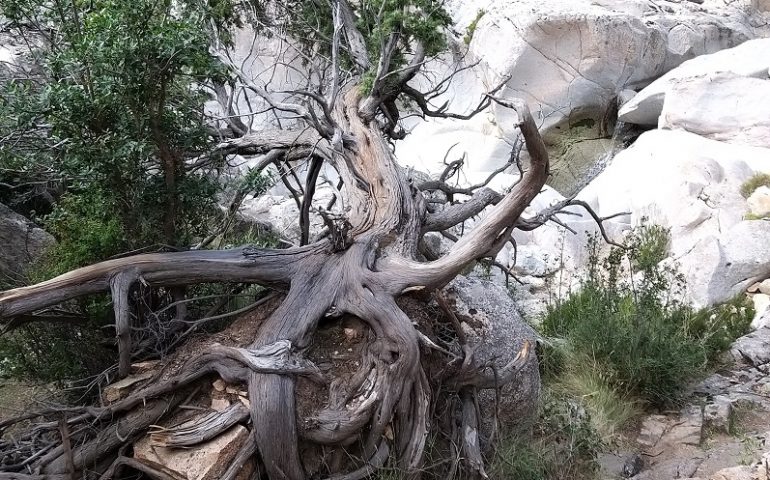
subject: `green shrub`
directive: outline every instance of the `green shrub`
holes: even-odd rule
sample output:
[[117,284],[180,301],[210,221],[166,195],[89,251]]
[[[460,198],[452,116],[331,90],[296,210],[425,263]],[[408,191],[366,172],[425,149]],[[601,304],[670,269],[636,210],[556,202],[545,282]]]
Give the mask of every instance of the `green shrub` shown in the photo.
[[594,430],[598,432],[603,439],[612,439],[617,437],[640,412],[640,402],[633,397],[619,392],[608,382],[611,378],[605,366],[601,365],[592,358],[573,355],[559,379],[551,380],[549,388],[566,398],[571,398],[582,406],[589,415],[590,422]]
[[742,185],[740,191],[743,197],[748,198],[758,188],[762,186],[770,187],[770,174],[761,173],[757,173],[751,177],[745,182]]
[[0,337],[0,377],[6,376],[26,380],[49,382],[62,382],[68,380],[82,378],[100,373],[114,362],[115,353],[108,345],[109,339],[91,324],[78,325],[36,323],[23,326]]
[[594,237],[589,243],[589,273],[581,289],[549,308],[541,324],[542,334],[559,340],[553,342],[561,351],[546,351],[546,374],[554,377],[580,368],[595,369],[597,365],[602,368],[603,381],[621,397],[637,398],[643,402],[658,407],[676,405],[681,399],[687,384],[705,372],[706,366],[728,347],[733,340],[747,331],[753,314],[751,307],[738,300],[707,310],[696,311],[680,302],[678,293],[683,287],[683,279],[673,269],[661,266],[660,261],[665,257],[668,240],[667,232],[659,227],[643,226],[630,238],[628,250],[613,249],[604,259],[599,259],[598,242]]
[[593,427],[589,413],[576,401],[547,391],[542,400],[538,419],[531,432],[503,437],[489,462],[488,474],[492,480],[505,480],[510,479],[525,480],[590,479],[594,477],[597,468],[596,457],[602,447],[601,438]]

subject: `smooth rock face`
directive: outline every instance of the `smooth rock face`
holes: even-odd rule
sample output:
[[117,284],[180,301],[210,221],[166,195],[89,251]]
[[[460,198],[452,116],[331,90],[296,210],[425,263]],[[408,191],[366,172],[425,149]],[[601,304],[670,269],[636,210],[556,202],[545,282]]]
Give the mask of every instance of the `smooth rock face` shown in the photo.
[[47,247],[55,242],[52,236],[24,217],[14,212],[5,205],[0,204],[0,283],[7,281],[11,283],[20,278],[30,263],[41,255]]
[[[731,16],[718,16],[710,4],[701,12],[671,4],[671,12],[656,11],[648,2],[634,1],[524,1],[480,2],[475,12],[471,2],[449,2],[450,7],[474,15],[480,8],[486,11],[477,24],[470,46],[470,51],[500,76],[511,75],[502,96],[522,96],[541,111],[544,131],[561,122],[566,116],[576,121],[591,110],[603,112],[615,96],[624,86],[646,81],[667,71],[689,58],[733,46],[754,35],[745,11],[741,7],[729,9]],[[501,39],[505,39],[506,48],[499,48]]]
[[740,194],[740,186],[759,168],[770,168],[766,161],[770,150],[752,147],[735,146],[707,139],[687,132],[660,130],[652,130],[641,135],[632,146],[616,155],[611,164],[589,185],[578,196],[593,206],[602,217],[623,212],[629,212],[628,223],[638,225],[644,217],[650,223],[670,228],[672,236],[672,251],[675,255],[684,253],[707,234],[720,234],[742,220],[746,210],[745,200]]
[[[134,446],[134,457],[139,459],[148,460],[160,464],[190,480],[218,480],[229,466],[243,444],[247,439],[249,433],[245,427],[237,425],[221,435],[205,443],[187,449],[176,449],[152,446],[149,435],[136,442]],[[249,472],[241,473],[238,478],[249,478]]]
[[770,148],[770,79],[764,79],[736,76],[732,74],[705,75],[673,80],[665,99],[659,121],[659,128],[688,131],[705,137],[730,143],[743,144]]
[[721,235],[708,237],[698,242],[688,254],[680,258],[681,269],[687,279],[689,296],[694,304],[704,306],[725,301],[744,291],[749,286],[758,280],[770,277],[770,249],[767,241],[770,236],[770,222],[760,221],[743,221],[737,224]]
[[629,148],[618,154],[613,161],[578,197],[592,205],[602,217],[629,211],[629,224],[636,225],[645,222],[669,228],[671,233],[671,255],[686,278],[689,298],[695,305],[704,306],[727,300],[758,280],[762,280],[770,275],[770,250],[767,239],[770,234],[770,222],[758,220],[745,221],[746,201],[740,194],[740,186],[756,172],[770,170],[770,149],[735,145],[707,139],[686,131],[654,130],[645,133]]
[[770,216],[770,189],[766,186],[761,186],[752,193],[747,200],[749,208],[751,214],[757,217],[765,217]]
[[[463,322],[463,326],[469,344],[474,350],[474,358],[481,363],[489,362],[501,368],[512,360],[528,340],[534,349],[536,334],[516,311],[516,306],[505,289],[498,284],[476,278],[459,276],[449,286],[455,292],[457,314],[470,318],[473,325]],[[536,356],[532,355],[530,360],[521,370],[516,380],[502,388],[501,403],[499,407],[501,423],[521,427],[534,418],[540,393],[540,377]],[[490,390],[483,390],[479,394],[482,411],[495,411],[495,393]],[[491,431],[492,419],[484,416],[480,433],[488,435]]]
[[630,101],[621,107],[618,118],[620,121],[644,125],[658,125],[658,120],[663,108],[665,99],[675,85],[680,84],[689,78],[726,72],[745,77],[767,78],[770,62],[767,53],[770,48],[770,39],[757,39],[745,42],[739,46],[707,55],[702,55],[685,62],[678,67],[664,75],[642,90]]
[[[449,100],[451,112],[469,112],[482,99],[482,95],[509,77],[498,97],[520,97],[527,101],[554,156],[552,160],[555,186],[566,195],[595,159],[585,157],[605,155],[606,145],[588,140],[611,136],[617,97],[629,98],[629,88],[639,88],[690,58],[728,48],[770,30],[754,18],[756,9],[745,2],[708,1],[701,5],[667,2],[664,9],[642,0],[560,0],[545,2],[538,0],[508,0],[492,2],[484,0],[449,0],[446,5],[456,22],[456,31],[462,34],[472,22],[475,26],[468,45],[469,55],[462,58],[465,45],[456,45],[456,51],[427,66],[432,76],[440,78],[453,72],[456,67],[480,62],[477,67],[461,72],[445,93],[432,102],[438,106]],[[412,134],[396,146],[400,161],[426,172],[437,174],[443,169],[444,154],[454,145],[449,158],[454,159],[465,153],[469,154],[461,183],[471,183],[472,173],[487,174],[504,163],[510,150],[509,144],[516,136],[516,114],[509,109],[495,105],[469,122],[449,119],[407,120],[404,125]]]
[[707,404],[704,408],[703,417],[705,426],[711,431],[715,431],[725,433],[729,433],[731,428],[733,411],[732,402],[729,398],[723,396],[719,396],[715,398],[713,403]]

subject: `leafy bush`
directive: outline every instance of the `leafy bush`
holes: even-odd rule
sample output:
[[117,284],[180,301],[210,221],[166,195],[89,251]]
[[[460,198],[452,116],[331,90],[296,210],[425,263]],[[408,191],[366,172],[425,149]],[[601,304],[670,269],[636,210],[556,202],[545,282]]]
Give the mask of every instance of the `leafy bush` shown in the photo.
[[[81,325],[36,323],[26,325],[0,336],[0,377],[7,376],[21,379],[48,382],[60,382],[71,379],[76,379],[98,374],[114,362],[115,354],[113,349],[109,346],[110,340],[95,322],[87,322]],[[90,308],[97,309],[96,304]]]
[[503,437],[489,463],[488,473],[490,478],[496,480],[516,479],[525,480],[589,479],[594,477],[597,467],[595,459],[602,447],[602,441],[597,431],[593,428],[589,413],[577,402],[551,392],[546,394],[541,406],[538,419],[531,432]]
[[628,251],[614,249],[600,261],[596,237],[589,241],[589,273],[581,290],[549,308],[541,326],[544,335],[561,339],[561,347],[544,351],[546,358],[544,373],[552,377],[568,370],[591,370],[600,365],[604,382],[622,397],[639,398],[642,402],[658,407],[672,406],[679,402],[687,384],[705,371],[706,366],[728,347],[733,340],[747,331],[753,315],[751,307],[740,300],[709,309],[696,311],[680,302],[676,293],[683,287],[683,279],[672,268],[660,266],[666,252],[668,233],[660,227],[643,226],[630,238]]
[[762,186],[770,187],[770,174],[759,173],[754,175],[742,184],[740,191],[743,197],[748,198],[758,188]]
[[[212,158],[210,166],[193,167],[189,161],[207,153],[216,141],[207,125],[203,105],[210,98],[204,84],[225,79],[223,65],[210,53],[210,25],[231,24],[234,2],[173,2],[105,0],[79,0],[55,5],[26,0],[0,0],[0,9],[11,28],[42,28],[48,38],[45,42],[30,42],[31,77],[9,78],[0,83],[0,136],[8,140],[0,145],[0,184],[18,185],[10,189],[0,186],[0,198],[35,216],[58,241],[32,269],[30,281],[41,281],[65,272],[125,252],[158,245],[184,246],[207,233],[221,187],[214,176],[222,158]],[[102,327],[112,323],[110,303],[102,298],[76,305],[86,318],[77,324],[31,324],[0,338],[0,356],[3,374],[27,375],[44,380],[70,378],[90,373],[100,365],[109,365],[116,358],[109,345],[115,333]],[[104,352],[96,345],[106,344]]]

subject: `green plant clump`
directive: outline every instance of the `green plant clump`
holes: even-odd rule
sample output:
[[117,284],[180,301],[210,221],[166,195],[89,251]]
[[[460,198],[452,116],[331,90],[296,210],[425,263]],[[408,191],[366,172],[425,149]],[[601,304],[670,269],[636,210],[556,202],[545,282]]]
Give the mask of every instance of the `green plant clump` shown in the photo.
[[[203,85],[224,79],[224,67],[210,52],[210,25],[232,24],[234,1],[202,2],[83,0],[62,3],[25,0],[0,0],[0,9],[12,28],[29,24],[49,36],[46,41],[30,42],[30,60],[35,62],[35,78],[4,78],[0,85],[0,136],[8,140],[0,144],[0,184],[20,185],[19,189],[0,188],[0,199],[36,218],[58,241],[28,273],[30,282],[42,281],[65,272],[133,250],[184,247],[208,233],[221,185],[203,168],[191,168],[188,161],[210,150],[215,141],[207,126],[203,107],[209,96]],[[98,371],[98,366],[114,362],[114,351],[100,357],[101,349],[82,349],[75,346],[111,344],[115,332],[101,327],[112,323],[110,304],[100,301],[78,305],[82,318],[59,325],[32,324],[0,338],[0,374],[24,375],[43,380],[72,378]]]
[[549,392],[544,395],[538,418],[531,432],[520,434],[504,436],[490,461],[488,472],[490,478],[496,480],[514,479],[519,480],[593,479],[597,469],[596,456],[601,451],[603,443],[599,434],[594,428],[589,413],[577,402],[566,397]]
[[763,186],[770,187],[770,174],[758,173],[749,178],[747,181],[742,184],[740,191],[741,195],[745,198],[748,198],[758,188]]
[[643,404],[658,407],[668,407],[679,403],[688,383],[702,375],[706,367],[739,336],[747,332],[753,315],[752,307],[741,298],[710,309],[696,310],[682,303],[677,292],[683,288],[683,278],[671,268],[660,266],[667,250],[668,232],[657,226],[643,226],[632,236],[628,250],[614,249],[601,262],[596,237],[589,241],[589,270],[587,278],[581,289],[549,308],[541,326],[544,335],[555,338],[555,346],[544,351],[544,375],[553,378],[560,374],[590,371],[616,393],[619,398],[636,399]]
[[475,32],[479,22],[486,13],[485,9],[479,9],[473,21],[468,25],[466,33],[463,39],[465,45],[469,45],[472,40],[473,36]]

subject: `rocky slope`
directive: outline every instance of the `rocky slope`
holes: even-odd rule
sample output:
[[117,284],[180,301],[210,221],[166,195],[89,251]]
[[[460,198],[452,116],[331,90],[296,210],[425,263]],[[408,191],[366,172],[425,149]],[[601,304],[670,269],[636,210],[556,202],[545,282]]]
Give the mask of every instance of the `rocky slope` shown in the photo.
[[638,480],[696,479],[703,480],[767,480],[770,475],[770,402],[770,328],[761,328],[737,340],[730,351],[728,363],[721,369],[695,386],[689,402],[681,411],[648,416],[642,419],[638,434],[623,450],[602,455],[600,461],[602,468],[601,478],[608,480],[631,478]]

